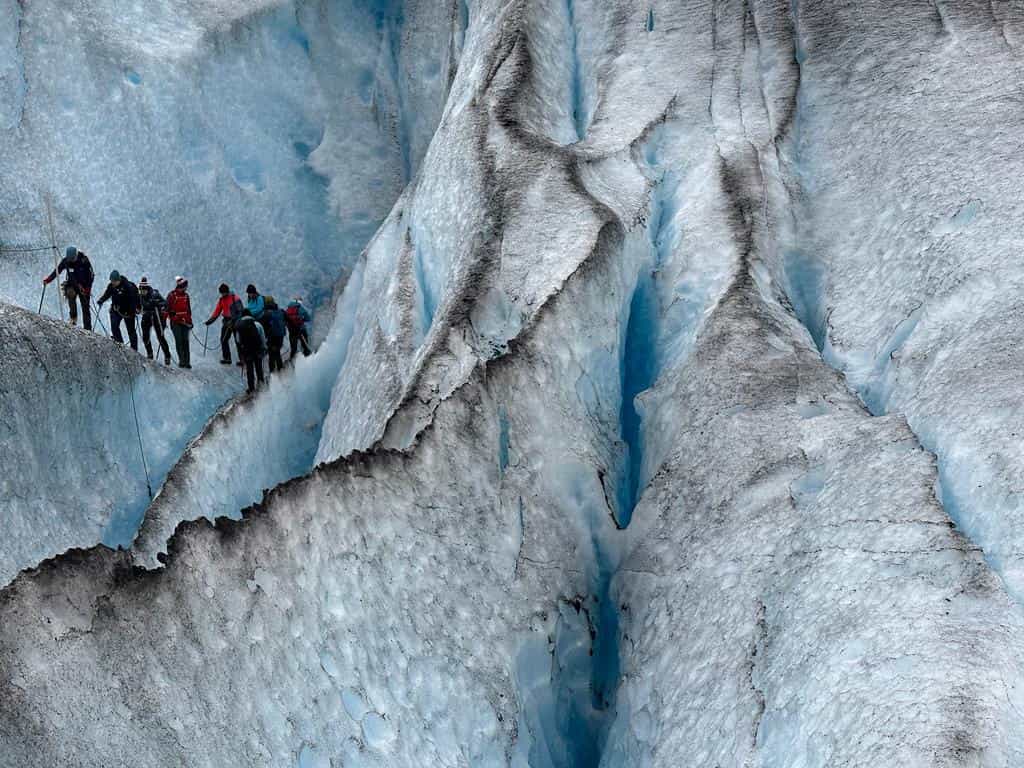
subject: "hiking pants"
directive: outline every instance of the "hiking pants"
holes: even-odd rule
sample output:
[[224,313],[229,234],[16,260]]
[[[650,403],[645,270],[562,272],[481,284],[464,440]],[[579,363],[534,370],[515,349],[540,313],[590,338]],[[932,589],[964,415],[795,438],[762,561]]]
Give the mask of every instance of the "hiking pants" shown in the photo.
[[222,322],[220,333],[221,357],[223,361],[231,362],[232,358],[229,341],[231,341],[233,333],[233,323],[228,318],[224,318]]
[[262,355],[258,355],[255,357],[244,357],[246,371],[247,385],[247,391],[252,392],[255,390],[257,381],[261,385],[264,381],[264,375]]
[[158,344],[160,349],[163,353],[166,362],[170,363],[170,353],[168,344],[165,337],[163,325],[158,316],[154,313],[145,313],[142,317],[141,325],[143,342],[148,356],[151,360],[154,356],[150,338],[151,330],[155,332]]
[[126,317],[121,314],[115,309],[110,310],[111,333],[114,340],[122,345],[124,341],[121,331],[121,323],[124,322],[126,326],[131,348],[137,351],[138,347],[138,340],[135,319],[134,317]]
[[301,343],[303,355],[307,357],[311,355],[311,351],[308,342],[308,335],[307,331],[304,327],[300,329],[296,329],[289,327],[290,357],[290,361],[294,359],[296,355],[297,349]]
[[277,338],[271,336],[268,341],[269,372],[279,371],[283,370],[282,351],[284,341],[283,337]]
[[179,367],[190,367],[190,343],[189,339],[190,327],[186,325],[171,322],[171,330],[174,337]]
[[90,300],[89,294],[80,292],[72,283],[64,283],[63,288],[64,294],[68,302],[69,308],[69,317],[73,325],[77,323],[77,306],[76,301],[81,303],[82,310],[83,326],[85,330],[92,331]]

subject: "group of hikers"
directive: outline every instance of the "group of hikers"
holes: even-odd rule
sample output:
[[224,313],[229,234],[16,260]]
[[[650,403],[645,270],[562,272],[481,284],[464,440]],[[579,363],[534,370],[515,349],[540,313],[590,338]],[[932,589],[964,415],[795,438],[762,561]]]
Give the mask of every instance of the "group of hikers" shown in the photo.
[[[282,350],[287,336],[290,346],[290,363],[300,350],[305,357],[311,354],[308,332],[311,316],[299,297],[295,297],[283,310],[271,296],[262,296],[252,284],[247,286],[244,300],[230,290],[225,282],[219,286],[219,300],[205,325],[209,326],[221,319],[220,338],[221,364],[233,365],[230,342],[234,339],[238,355],[237,365],[245,367],[248,390],[252,392],[265,380],[263,357],[268,357],[270,372],[283,370]],[[179,368],[190,369],[190,336],[193,326],[188,280],[182,276],[175,277],[175,288],[164,298],[143,275],[137,286],[116,270],[110,273],[108,286],[96,303],[98,309],[110,301],[111,335],[116,342],[123,344],[122,322],[126,329],[131,349],[138,351],[136,318],[140,318],[143,341],[148,359],[155,359],[150,336],[154,336],[167,366],[171,365],[171,354],[164,332],[168,323],[174,339]],[[89,258],[75,247],[68,247],[64,258],[43,281],[45,287],[63,273],[66,277],[62,289],[69,306],[70,322],[76,325],[80,303],[84,329],[92,331],[91,297],[95,274]]]

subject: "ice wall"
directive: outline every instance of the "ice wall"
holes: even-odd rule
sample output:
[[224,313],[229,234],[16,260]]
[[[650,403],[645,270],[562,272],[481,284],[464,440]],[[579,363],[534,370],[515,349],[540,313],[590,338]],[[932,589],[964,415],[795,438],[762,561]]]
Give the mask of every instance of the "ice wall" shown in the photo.
[[128,545],[148,503],[147,476],[154,491],[186,445],[216,408],[238,390],[238,379],[221,371],[188,373],[152,364],[101,336],[74,329],[0,303],[0,348],[3,352],[0,407],[0,463],[4,467],[0,481],[0,524],[5,532],[0,552],[0,584],[6,584],[21,570],[73,547],[88,547],[102,541],[111,546]]
[[[1017,598],[1024,596],[1024,517],[1018,491],[1024,475],[1024,459],[1018,438],[1024,428],[1016,402],[1022,359],[1014,342],[1022,275],[1016,229],[1024,203],[1015,183],[1022,160],[1006,138],[1020,130],[1021,116],[1001,85],[1021,76],[1020,45],[1024,16],[1013,4],[962,3],[907,7],[895,16],[881,3],[829,11],[808,7],[799,15],[802,46],[800,127],[787,159],[805,191],[797,204],[789,249],[812,269],[795,270],[792,281],[805,293],[827,358],[841,369],[873,413],[903,413],[925,447],[937,454],[942,502],[959,527],[977,544]],[[851,36],[862,12],[879,18],[871,30]],[[847,52],[844,62],[828,53],[835,40],[842,38]],[[851,97],[835,101],[822,96],[840,88]]]
[[[227,1],[199,4],[175,0],[128,7],[121,3],[4,2],[0,4],[0,167],[0,247],[50,244],[43,195],[52,197],[58,246],[73,242],[91,255],[99,274],[118,269],[136,280],[144,273],[162,290],[171,288],[175,274],[189,275],[198,313],[211,310],[221,280],[240,291],[249,282],[282,299],[302,292],[314,304],[328,296],[342,268],[354,261],[415,172],[438,119],[459,52],[459,21],[454,8],[411,0]],[[0,253],[0,298],[35,309],[39,278],[53,267],[48,253]],[[57,314],[55,299],[46,310]]]

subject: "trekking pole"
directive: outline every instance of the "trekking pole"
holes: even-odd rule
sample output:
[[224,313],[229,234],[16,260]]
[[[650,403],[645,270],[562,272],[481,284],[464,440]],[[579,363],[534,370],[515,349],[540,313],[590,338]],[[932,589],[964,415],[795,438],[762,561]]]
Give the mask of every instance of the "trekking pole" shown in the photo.
[[207,324],[206,328],[205,337],[203,348],[204,348],[203,355],[204,359],[206,357],[208,342],[209,331],[209,327]]
[[102,320],[102,311],[98,304],[90,298],[90,302],[95,312],[97,321],[107,337],[111,335],[110,334]]
[[[53,220],[51,200],[48,194],[44,194],[43,198],[47,213],[48,224],[50,236],[50,245],[54,259],[54,274],[59,277],[58,270],[59,266],[58,251],[56,244],[55,231]],[[58,298],[59,314],[62,322],[64,318],[63,311],[63,304],[58,293]]]
[[41,311],[43,306],[44,298],[45,300],[45,295],[48,285],[44,283],[41,297],[37,314],[41,315]]

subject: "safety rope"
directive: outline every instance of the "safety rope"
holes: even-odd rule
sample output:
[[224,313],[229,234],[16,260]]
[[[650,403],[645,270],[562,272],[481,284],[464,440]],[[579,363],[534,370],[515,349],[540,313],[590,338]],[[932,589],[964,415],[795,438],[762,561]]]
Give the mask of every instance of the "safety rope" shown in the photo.
[[[151,502],[153,499],[153,493],[149,471],[144,449],[134,392],[134,377],[123,344],[115,341],[116,345],[119,349],[127,372],[129,377],[129,385],[132,408],[142,464],[143,466],[147,490]],[[133,326],[136,320],[132,318]],[[127,321],[130,318],[123,318]]]
[[150,501],[153,501],[153,494],[149,472],[144,450],[134,393],[134,379],[123,345],[118,344],[129,376],[131,401],[135,425],[143,468],[145,473],[146,485]]
[[0,246],[0,253],[34,253],[52,250],[52,246],[30,247],[14,247]]
[[193,329],[190,330],[192,336],[202,349],[206,352],[217,348],[218,345],[209,346],[200,339]]

